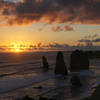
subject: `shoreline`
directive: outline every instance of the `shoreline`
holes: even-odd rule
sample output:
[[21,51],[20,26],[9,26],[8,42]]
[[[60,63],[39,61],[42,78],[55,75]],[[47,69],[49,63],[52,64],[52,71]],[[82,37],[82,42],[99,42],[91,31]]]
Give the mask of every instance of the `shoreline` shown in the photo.
[[[50,72],[46,73],[42,76],[44,77],[45,74],[47,78],[45,79],[47,80],[42,79],[44,80],[40,82],[40,80],[38,83],[30,85],[30,86],[15,90],[15,91],[7,93],[1,96],[0,100],[16,100],[17,97],[22,98],[26,96],[28,96],[34,98],[34,97],[38,98],[40,96],[44,96],[48,97],[48,96],[56,98],[60,95],[60,93],[64,94],[62,96],[63,100],[66,100],[68,98],[72,98],[74,100],[74,98],[78,98],[78,100],[79,100],[83,99],[84,100],[88,100],[89,99],[84,99],[85,97],[81,97],[81,93],[82,94],[84,94],[84,90],[89,91],[85,89],[87,88],[85,87],[84,86],[82,90],[82,88],[78,88],[76,91],[73,87],[72,89],[69,79],[70,81],[71,74],[65,78],[64,78],[61,76],[56,76],[52,73],[51,72],[49,73]],[[85,84],[86,82],[85,83],[86,78],[84,78],[84,75],[83,75],[80,76],[83,77],[82,80],[84,79]],[[38,87],[40,86],[44,87],[41,89],[35,88]],[[94,79],[89,79],[92,80],[91,82],[93,81],[94,84]],[[66,94],[67,93],[70,95],[66,96]],[[79,97],[77,94],[79,93],[80,95]],[[32,80],[35,78],[30,79]],[[82,92],[79,92],[80,90]],[[76,97],[75,94],[76,92],[76,96],[77,95]],[[36,79],[38,78],[37,76]],[[73,95],[72,97],[70,96]],[[50,77],[47,77],[48,76]]]
[[83,100],[99,100],[100,98],[100,84],[94,89],[96,89],[93,94],[89,97],[82,99]]

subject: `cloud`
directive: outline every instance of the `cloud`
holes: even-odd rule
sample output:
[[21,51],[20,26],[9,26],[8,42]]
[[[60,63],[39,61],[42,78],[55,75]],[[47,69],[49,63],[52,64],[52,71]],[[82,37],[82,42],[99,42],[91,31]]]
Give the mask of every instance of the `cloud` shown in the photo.
[[62,27],[58,26],[54,27],[52,27],[51,30],[55,32],[62,31],[63,31]]
[[96,34],[94,34],[86,36],[83,38],[87,39],[90,38],[88,39],[93,39],[98,37],[100,35]]
[[73,31],[75,29],[71,26],[67,25],[65,27],[64,25],[64,30],[67,31]]
[[82,39],[78,40],[78,42],[93,42],[91,40],[87,39]]
[[100,36],[99,38],[98,34],[93,34],[95,35],[90,35],[86,36],[79,40],[78,39],[79,44],[84,44],[85,46],[89,46],[89,47],[93,46],[94,43],[100,43]]
[[81,43],[85,46],[92,47],[93,46],[93,42],[91,40],[87,39],[82,39],[77,41],[80,43]]
[[[45,44],[41,43],[40,43],[28,45],[18,45],[18,48],[22,51],[26,51],[30,52],[37,51],[71,51],[76,49],[89,50],[100,50],[100,46],[99,45],[97,46],[92,44],[88,44],[92,42],[90,42],[89,41],[87,45],[78,44],[76,45],[72,45],[72,46],[68,44],[64,43],[66,44],[62,44],[54,42],[52,43]],[[13,45],[10,45],[6,46],[0,46],[0,52],[9,51],[13,51],[11,50],[15,49]]]
[[92,40],[92,42],[96,42],[94,43],[100,42],[100,38],[95,38],[97,39]]
[[[39,43],[36,45],[30,46],[32,47],[27,49],[31,51],[37,50],[44,51],[54,51],[52,50],[57,51],[71,51],[76,49],[89,50],[100,50],[100,46],[96,46],[92,44],[89,44],[89,43],[86,45],[79,44],[71,46],[71,45],[64,43],[66,44],[62,44],[54,42],[53,43],[45,44]],[[41,46],[39,45],[38,47],[38,44],[41,44]]]
[[75,29],[71,26],[69,25],[63,25],[65,26],[60,26],[52,27],[51,30],[55,32],[62,31],[73,31]]
[[78,42],[100,42],[100,38],[98,34],[92,34],[94,35],[89,35],[82,38],[83,39],[78,40]]
[[20,25],[24,24],[28,24],[36,22],[40,22],[57,23],[73,23],[90,24],[100,24],[100,12],[99,14],[100,8],[100,0],[23,0],[20,2],[13,2],[6,0],[0,0],[0,14],[3,19],[6,25],[7,24],[11,25],[16,24]]

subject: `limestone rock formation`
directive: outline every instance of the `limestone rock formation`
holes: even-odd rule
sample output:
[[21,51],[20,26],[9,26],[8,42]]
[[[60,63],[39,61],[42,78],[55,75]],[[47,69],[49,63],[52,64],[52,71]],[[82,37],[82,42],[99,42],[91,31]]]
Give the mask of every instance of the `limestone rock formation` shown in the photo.
[[72,86],[81,87],[82,85],[81,80],[80,82],[80,77],[76,76],[74,76],[71,78],[71,82]]
[[86,53],[80,50],[74,50],[76,51],[72,52],[70,60],[71,71],[82,70],[90,69],[89,68],[89,61],[88,57]]
[[58,52],[57,56],[56,57],[56,63],[55,70],[55,74],[59,74],[66,75],[68,74],[66,66],[64,61],[64,57],[62,53],[63,52]]
[[48,65],[47,59],[44,55],[42,58],[43,68],[44,68],[48,69],[49,67],[49,63]]

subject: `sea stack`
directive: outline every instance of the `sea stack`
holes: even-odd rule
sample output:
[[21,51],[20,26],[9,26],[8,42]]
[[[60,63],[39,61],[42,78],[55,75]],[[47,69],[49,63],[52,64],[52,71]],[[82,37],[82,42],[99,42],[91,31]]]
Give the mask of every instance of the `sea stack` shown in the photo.
[[80,77],[78,76],[73,76],[70,81],[71,81],[72,86],[74,86],[81,87],[82,85],[81,80],[80,82]]
[[86,53],[80,50],[76,50],[72,52],[70,60],[71,71],[85,70],[89,69],[89,61],[88,57]]
[[66,66],[64,61],[64,57],[62,53],[63,52],[58,52],[58,53],[56,57],[56,63],[55,70],[55,74],[67,75],[68,74]]
[[44,55],[42,58],[43,68],[48,69],[49,67],[49,63],[48,65],[47,59]]

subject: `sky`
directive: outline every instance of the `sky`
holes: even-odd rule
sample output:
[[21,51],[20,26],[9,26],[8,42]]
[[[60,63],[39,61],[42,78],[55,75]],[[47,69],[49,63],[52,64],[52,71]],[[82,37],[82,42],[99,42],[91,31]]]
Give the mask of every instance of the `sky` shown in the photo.
[[30,51],[59,50],[71,50],[75,49],[96,50],[100,50],[100,4],[100,0],[0,0],[0,51],[11,52]]

